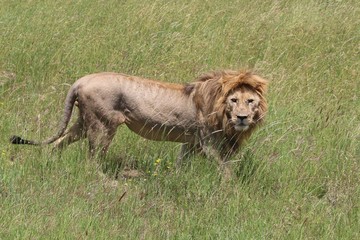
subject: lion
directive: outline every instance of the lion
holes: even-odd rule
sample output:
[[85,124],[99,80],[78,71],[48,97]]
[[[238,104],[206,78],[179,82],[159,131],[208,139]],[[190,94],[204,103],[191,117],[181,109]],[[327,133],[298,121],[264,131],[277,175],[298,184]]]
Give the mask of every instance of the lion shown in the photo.
[[[177,165],[181,164],[183,159],[194,153],[199,153],[211,158],[215,158],[227,174],[231,174],[227,164],[230,157],[238,150],[241,145],[263,121],[267,110],[267,103],[265,97],[268,81],[250,71],[238,71],[224,70],[211,72],[201,76],[191,83],[185,84],[167,83],[119,73],[98,73],[85,76],[77,80],[71,87],[66,97],[63,117],[57,134],[45,141],[26,140],[18,136],[12,136],[10,140],[12,144],[24,144],[37,145],[54,144],[55,149],[62,149],[66,146],[83,138],[87,138],[89,142],[89,152],[92,157],[96,152],[105,155],[119,125],[125,124],[130,130],[147,139],[161,141],[169,141],[183,143],[177,161]],[[75,104],[78,108],[79,115],[73,126],[67,129]]]

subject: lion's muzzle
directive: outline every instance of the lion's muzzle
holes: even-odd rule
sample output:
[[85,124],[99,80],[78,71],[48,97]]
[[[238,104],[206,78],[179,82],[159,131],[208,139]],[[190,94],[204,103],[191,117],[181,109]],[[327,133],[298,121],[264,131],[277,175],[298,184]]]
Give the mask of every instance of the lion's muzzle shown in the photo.
[[244,131],[248,129],[250,124],[249,119],[249,115],[245,114],[240,114],[235,116],[237,117],[233,119],[233,122],[235,130],[240,131]]

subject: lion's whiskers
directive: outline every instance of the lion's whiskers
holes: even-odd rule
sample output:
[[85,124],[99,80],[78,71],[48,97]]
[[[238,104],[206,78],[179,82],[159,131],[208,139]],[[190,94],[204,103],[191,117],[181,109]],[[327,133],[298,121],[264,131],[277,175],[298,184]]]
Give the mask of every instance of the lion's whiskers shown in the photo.
[[256,121],[256,123],[264,119],[264,118],[266,114],[264,113],[260,115]]

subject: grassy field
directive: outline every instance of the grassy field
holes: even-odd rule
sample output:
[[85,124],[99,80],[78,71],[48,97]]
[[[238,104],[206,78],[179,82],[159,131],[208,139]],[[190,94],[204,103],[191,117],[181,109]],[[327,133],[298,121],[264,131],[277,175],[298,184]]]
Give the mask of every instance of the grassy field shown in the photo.
[[[92,1],[18,1],[2,0],[0,11],[0,126],[0,239],[360,239],[360,2],[353,0],[280,0],[276,1],[246,0],[207,1],[199,0],[171,1],[160,0]],[[265,125],[256,132],[232,161],[237,176],[228,183],[223,183],[215,161],[198,157],[180,169],[173,168],[180,144],[146,141],[124,128],[119,129],[106,160],[102,162],[87,159],[87,142],[73,144],[60,155],[51,152],[51,146],[42,148],[9,145],[8,139],[13,133],[35,139],[45,139],[56,132],[68,88],[79,77],[94,72],[113,71],[173,82],[189,82],[205,71],[251,67],[271,82],[268,94],[269,110]],[[137,173],[138,177],[124,178],[124,173]]]

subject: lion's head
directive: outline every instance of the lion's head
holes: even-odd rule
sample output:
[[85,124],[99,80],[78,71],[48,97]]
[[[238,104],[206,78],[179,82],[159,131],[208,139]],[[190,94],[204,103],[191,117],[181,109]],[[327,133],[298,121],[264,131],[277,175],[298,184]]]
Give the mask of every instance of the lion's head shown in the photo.
[[214,131],[221,130],[226,136],[226,138],[234,140],[239,145],[241,141],[250,136],[251,132],[258,125],[263,122],[264,117],[267,110],[267,103],[264,95],[266,91],[268,82],[259,76],[249,71],[220,71],[218,72],[212,72],[202,76],[195,81],[195,101],[204,121],[205,125],[209,127]]
[[226,97],[226,102],[221,104],[226,105],[226,115],[228,119],[229,124],[233,127],[235,131],[245,131],[249,129],[251,125],[253,125],[261,119],[259,113],[260,98],[249,86],[244,86],[234,90]]

